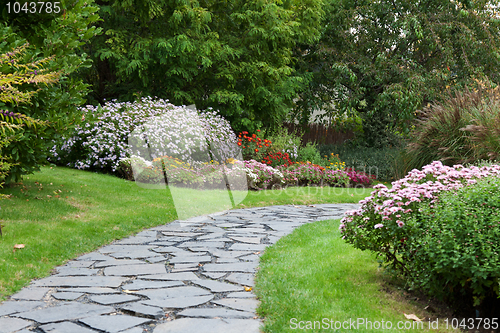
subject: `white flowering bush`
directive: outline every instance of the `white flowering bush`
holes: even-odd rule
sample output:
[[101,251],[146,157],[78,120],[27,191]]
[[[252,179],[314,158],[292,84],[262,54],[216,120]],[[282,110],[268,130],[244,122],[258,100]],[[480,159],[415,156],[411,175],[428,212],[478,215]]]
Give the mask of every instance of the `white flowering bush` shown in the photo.
[[[87,106],[82,108],[83,115],[85,122],[77,128],[74,134],[67,138],[62,146],[53,146],[51,161],[80,169],[98,169],[115,172],[119,168],[120,160],[133,156],[133,133],[140,133],[143,137],[135,137],[136,140],[144,140],[146,134],[149,147],[144,147],[153,153],[146,156],[140,154],[134,154],[150,163],[152,159],[169,154],[174,157],[186,160],[197,157],[197,152],[202,153],[208,150],[203,150],[206,146],[211,155],[220,159],[228,158],[235,154],[236,137],[228,122],[213,110],[198,113],[194,110],[181,106],[176,106],[164,100],[148,97],[136,102],[125,102],[121,103],[114,101],[108,102],[101,107]],[[128,141],[132,134],[132,142]]]

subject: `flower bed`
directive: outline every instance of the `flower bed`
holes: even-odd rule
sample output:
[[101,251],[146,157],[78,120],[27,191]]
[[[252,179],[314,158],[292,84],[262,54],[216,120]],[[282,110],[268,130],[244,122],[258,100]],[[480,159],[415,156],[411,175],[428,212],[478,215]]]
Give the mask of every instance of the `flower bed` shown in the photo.
[[[231,159],[224,164],[220,164],[216,162],[192,165],[172,157],[164,156],[148,162],[139,157],[125,158],[120,161],[120,170],[127,179],[134,180],[146,183],[159,183],[163,182],[165,170],[169,184],[197,188],[214,186],[220,182],[224,174],[228,176],[236,175],[238,171],[243,171],[247,178],[248,188],[254,190],[271,189],[274,185],[285,186],[304,186],[311,185],[344,187],[353,184],[357,186],[367,186],[371,185],[371,179],[352,170],[348,172],[343,170],[329,169],[309,163],[296,163],[289,166],[283,166],[276,168],[254,160],[242,161]],[[132,164],[137,168],[133,173]]]

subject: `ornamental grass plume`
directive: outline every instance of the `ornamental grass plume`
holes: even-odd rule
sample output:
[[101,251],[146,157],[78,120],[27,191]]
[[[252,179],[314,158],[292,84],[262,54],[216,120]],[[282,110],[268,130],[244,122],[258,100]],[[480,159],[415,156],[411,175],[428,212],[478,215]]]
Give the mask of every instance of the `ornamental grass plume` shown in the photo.
[[406,150],[408,168],[418,168],[437,160],[441,161],[447,165],[463,164],[472,163],[483,159],[492,160],[498,159],[500,152],[500,99],[500,86],[493,88],[488,84],[478,82],[479,88],[472,90],[466,89],[465,91],[452,93],[442,102],[429,105],[423,109],[421,118],[411,135],[411,141]]

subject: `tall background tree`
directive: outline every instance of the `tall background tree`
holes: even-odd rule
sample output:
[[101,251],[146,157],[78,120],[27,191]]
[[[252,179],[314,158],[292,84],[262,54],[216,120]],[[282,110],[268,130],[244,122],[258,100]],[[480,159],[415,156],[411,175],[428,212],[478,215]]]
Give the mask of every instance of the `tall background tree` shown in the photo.
[[295,55],[301,59],[296,65],[300,73],[314,76],[307,88],[303,90],[296,106],[298,118],[307,119],[312,109],[328,109],[327,118],[359,115],[363,120],[363,142],[369,146],[381,146],[393,143],[393,133],[397,131],[404,134],[408,132],[418,109],[433,101],[438,101],[446,90],[454,88],[460,89],[478,79],[499,83],[500,47],[500,21],[497,9],[498,1],[452,0],[388,0],[374,1],[330,0],[326,7],[321,38],[317,43],[303,44],[295,49]]
[[[0,24],[0,54],[7,54],[21,46],[29,44],[22,52],[22,57],[16,64],[35,63],[45,58],[43,66],[45,73],[57,73],[58,81],[51,85],[43,84],[42,73],[35,68],[29,73],[25,73],[21,67],[4,64],[0,67],[0,76],[7,78],[20,73],[34,76],[29,81],[20,83],[16,89],[30,97],[30,103],[20,104],[18,100],[0,100],[0,109],[42,121],[46,126],[25,126],[19,129],[15,140],[11,140],[0,150],[1,156],[10,156],[8,161],[12,166],[6,180],[19,180],[22,175],[38,169],[40,164],[45,162],[49,149],[62,134],[78,121],[79,117],[77,107],[83,103],[87,90],[87,86],[82,79],[74,76],[80,69],[90,65],[90,59],[81,49],[84,43],[99,31],[91,24],[97,21],[97,7],[93,6],[93,0],[60,0],[58,10],[52,6],[50,12],[47,7],[40,8],[40,3],[36,2],[39,7],[33,13],[31,2],[20,0],[20,7],[7,6],[3,2],[0,11],[3,20]],[[1,88],[6,90],[8,81],[1,81]]]
[[306,76],[296,74],[293,67],[294,59],[292,49],[298,43],[313,43],[319,35],[323,0],[235,0],[231,1],[209,0],[137,0],[133,1],[97,0],[103,35],[93,39],[87,50],[94,58],[94,65],[86,74],[85,79],[93,85],[91,98],[100,103],[107,99],[133,100],[141,96],[155,96],[168,99],[175,104],[194,104],[201,109],[212,107],[221,111],[236,130],[258,128],[262,126],[270,126],[284,118],[292,106],[297,93],[307,81]]

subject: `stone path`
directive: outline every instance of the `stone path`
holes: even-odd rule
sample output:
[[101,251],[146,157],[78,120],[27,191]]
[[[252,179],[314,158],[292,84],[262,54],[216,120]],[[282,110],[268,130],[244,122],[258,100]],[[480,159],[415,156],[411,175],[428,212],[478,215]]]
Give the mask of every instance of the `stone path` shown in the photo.
[[312,206],[279,206],[234,210],[220,214],[199,217],[183,221],[177,221],[141,232],[135,236],[117,241],[94,252],[84,255],[57,268],[57,274],[35,281],[0,305],[0,333],[20,332],[59,333],[121,332],[126,333],[191,333],[258,333],[261,322],[255,312],[258,302],[251,290],[260,254],[270,245],[302,224],[317,220],[341,218],[345,211],[358,207],[352,204],[325,204]]

